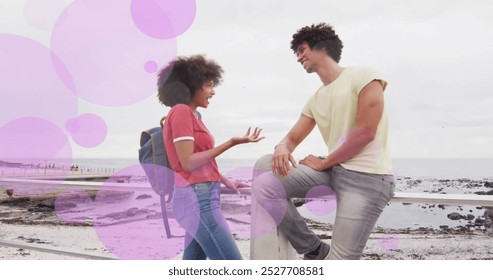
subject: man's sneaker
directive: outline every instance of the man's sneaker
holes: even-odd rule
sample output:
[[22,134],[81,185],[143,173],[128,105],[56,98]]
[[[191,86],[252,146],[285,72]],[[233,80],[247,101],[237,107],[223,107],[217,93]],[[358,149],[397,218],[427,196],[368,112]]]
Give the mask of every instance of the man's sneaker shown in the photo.
[[318,249],[314,252],[309,253],[304,255],[303,259],[306,260],[325,260],[328,255],[330,251],[330,245],[322,241]]

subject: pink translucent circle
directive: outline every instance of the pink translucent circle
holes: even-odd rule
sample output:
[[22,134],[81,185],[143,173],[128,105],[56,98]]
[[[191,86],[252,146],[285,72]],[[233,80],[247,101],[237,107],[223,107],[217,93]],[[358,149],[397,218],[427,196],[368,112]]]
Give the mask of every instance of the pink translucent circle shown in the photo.
[[[219,217],[215,218],[219,221],[219,224],[223,229],[231,232],[235,236],[241,239],[249,239],[251,234],[249,225],[251,218],[251,196],[246,194],[251,194],[251,188],[247,188],[252,185],[253,167],[239,167],[225,173],[224,176],[234,182],[234,181],[243,183],[238,189],[242,195],[233,194],[228,197],[228,201],[231,206],[229,211],[223,211],[223,216],[227,217],[233,217],[235,221],[224,223],[222,218]],[[223,197],[222,201],[224,201]]]
[[62,10],[66,7],[66,1],[60,0],[50,0],[49,5],[45,1],[33,0],[26,0],[24,4],[24,16],[27,22],[33,26],[38,28],[47,30],[52,28],[56,21],[58,16]]
[[[252,228],[250,234],[252,238],[260,237],[273,232],[281,222],[286,214],[287,204],[287,195],[284,187],[279,178],[270,172],[266,172],[255,176],[253,180],[252,197]],[[265,191],[269,192],[268,198],[264,198],[264,193]],[[255,169],[253,173],[259,173]],[[274,198],[276,199],[271,199],[270,197]]]
[[[12,193],[12,197],[16,197],[16,196],[20,197],[35,198],[40,196],[44,196],[51,193],[61,185],[55,184],[47,185],[40,185],[35,183],[23,181],[21,185],[14,185],[3,183],[7,185],[1,186],[6,190],[10,190]],[[0,175],[4,170],[8,175],[8,171],[0,167]],[[12,180],[23,180],[26,178],[20,179],[21,178],[16,178]],[[40,170],[39,173],[42,174],[44,170]],[[34,180],[32,177],[28,179]],[[61,180],[60,183],[61,184]]]
[[336,200],[335,193],[329,186],[316,186],[309,190],[306,196],[307,203],[306,204],[306,208],[312,213],[318,216],[324,216],[329,214],[335,210],[337,206]]
[[[214,165],[210,164],[205,164],[196,168],[191,171],[192,176],[197,177],[195,178],[205,177],[209,177],[209,174],[213,174],[213,173],[217,172]],[[208,162],[216,160],[214,158],[206,155],[203,159],[204,162]],[[188,182],[186,182],[179,185],[184,186],[188,184]]]
[[[154,72],[149,72],[149,61],[153,61],[160,65],[167,65],[176,55],[176,39],[160,40],[147,36],[137,29],[132,19],[130,11],[130,0],[106,0],[102,2],[98,0],[74,0],[62,13],[53,30],[51,41],[51,46],[54,53],[61,59],[73,78],[73,87],[77,88],[78,96],[86,101],[105,106],[122,106],[132,104],[148,97],[156,91],[156,76]],[[65,76],[60,74],[60,79],[70,87],[71,81]]]
[[144,68],[146,72],[150,73],[154,73],[158,70],[158,66],[156,62],[152,61],[149,61],[145,63]]
[[238,181],[246,183],[246,184],[251,185],[253,178],[253,174],[254,170],[253,167],[239,167],[225,173],[224,176],[230,178],[234,181]]
[[183,33],[190,27],[194,20],[196,12],[196,5],[195,0],[131,0],[131,10],[132,18],[136,26],[145,34],[151,37],[159,39],[169,39],[174,38]]
[[[102,186],[98,192],[95,199],[96,206],[93,212],[95,229],[102,243],[116,256],[123,259],[170,259],[175,257],[184,249],[184,231],[174,219],[170,209],[171,205],[165,205],[166,213],[170,227],[172,238],[167,239],[163,221],[163,213],[160,198],[153,190],[150,184],[141,178],[147,178],[144,168],[139,165],[134,165],[122,169],[112,175]],[[165,167],[157,166],[158,172],[166,172]],[[127,183],[114,183],[128,180],[130,175],[131,186]]]
[[94,205],[93,201],[90,197],[88,192],[84,190],[78,189],[65,189],[57,195],[55,202],[55,209],[56,213],[60,219],[68,223],[73,224],[78,224],[84,222],[91,217]]
[[386,234],[381,237],[379,241],[380,245],[381,248],[385,251],[389,251],[397,249],[399,245],[399,240],[397,236],[393,234]]
[[[44,119],[62,128],[66,120],[76,115],[77,111],[77,97],[74,93],[74,88],[69,88],[65,85],[70,85],[71,75],[66,70],[63,64],[48,48],[33,40],[16,35],[0,34],[0,74],[2,78],[0,84],[0,125],[17,118],[26,117],[34,117]],[[58,73],[64,76],[67,84],[60,81]]]
[[67,139],[62,131],[52,123],[38,118],[20,118],[6,124],[0,128],[0,158],[17,160],[24,162],[31,160],[41,160],[42,162],[57,159],[66,159],[71,157],[71,150]]
[[68,120],[65,126],[67,130],[71,133],[73,140],[78,144],[83,147],[90,148],[95,147],[101,144],[105,139],[107,135],[107,126],[104,120],[100,116],[93,114],[84,114],[72,119]]
[[[29,179],[39,179],[51,177],[64,178],[68,173],[65,167],[70,165],[72,156],[71,148],[65,135],[59,128],[52,123],[42,119],[36,118],[19,118],[8,123],[0,128],[0,160],[12,163],[9,165],[2,165],[1,169],[3,174],[13,174],[12,177],[29,177]],[[48,193],[59,186],[56,184],[27,184],[23,186],[16,187],[18,194],[34,195]]]

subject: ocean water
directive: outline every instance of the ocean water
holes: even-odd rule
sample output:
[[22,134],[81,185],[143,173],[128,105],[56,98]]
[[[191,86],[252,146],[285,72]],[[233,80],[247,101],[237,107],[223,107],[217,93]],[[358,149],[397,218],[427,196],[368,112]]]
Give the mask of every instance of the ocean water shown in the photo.
[[474,180],[493,178],[493,159],[484,159],[459,158],[455,159],[393,159],[394,171],[395,176],[404,176],[418,178],[456,179],[461,178],[476,179]]

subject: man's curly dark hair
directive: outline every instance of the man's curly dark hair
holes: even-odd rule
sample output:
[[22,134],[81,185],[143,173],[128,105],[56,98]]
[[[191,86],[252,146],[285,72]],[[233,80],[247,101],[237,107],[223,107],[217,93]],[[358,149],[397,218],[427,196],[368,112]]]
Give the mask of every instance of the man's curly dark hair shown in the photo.
[[328,55],[335,61],[338,63],[340,62],[343,44],[339,37],[331,26],[325,23],[320,23],[318,24],[313,24],[310,26],[306,26],[300,29],[293,35],[291,43],[291,49],[296,53],[298,48],[303,42],[307,42],[307,43],[311,49],[317,49],[315,50],[325,49]]
[[215,86],[219,85],[222,81],[222,75],[223,71],[222,67],[212,60],[207,59],[202,55],[194,55],[189,57],[181,56],[172,61],[159,72],[157,84],[158,88],[158,92],[157,96],[160,102],[166,106],[172,107],[177,104],[188,104],[198,90],[203,86],[205,82],[212,80]]

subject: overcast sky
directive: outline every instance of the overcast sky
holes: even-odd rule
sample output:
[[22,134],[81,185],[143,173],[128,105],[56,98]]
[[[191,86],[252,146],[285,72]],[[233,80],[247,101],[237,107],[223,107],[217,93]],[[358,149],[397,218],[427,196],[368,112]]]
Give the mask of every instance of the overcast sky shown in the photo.
[[[390,83],[385,94],[390,123],[390,143],[393,158],[493,158],[493,97],[490,84],[493,64],[493,5],[490,0],[431,0],[403,1],[387,0],[367,1],[359,0],[333,1],[313,0],[297,1],[275,0],[197,0],[195,14],[192,10],[194,1],[155,1],[163,3],[191,3],[184,16],[170,15],[171,20],[182,19],[182,32],[174,39],[140,39],[129,32],[120,32],[119,45],[112,47],[124,63],[112,63],[119,70],[133,67],[126,60],[144,53],[155,58],[158,68],[165,67],[167,56],[160,52],[176,50],[177,55],[203,54],[221,64],[225,71],[223,84],[216,88],[216,94],[207,110],[201,110],[205,123],[219,144],[231,137],[243,134],[249,126],[262,126],[265,139],[259,143],[237,147],[225,153],[223,158],[256,158],[272,150],[298,118],[302,107],[321,84],[316,74],[307,74],[297,62],[289,46],[292,34],[299,28],[313,23],[326,22],[334,26],[344,44],[341,66],[369,66],[375,68]],[[76,115],[97,114],[107,126],[107,135],[99,145],[82,146],[69,139],[73,157],[109,157],[128,158],[137,157],[140,131],[157,125],[159,120],[169,109],[159,104],[155,96],[155,74],[150,63],[148,70],[150,77],[122,78],[122,84],[130,83],[138,89],[134,100],[117,104],[118,95],[111,95],[114,102],[104,102],[101,92],[92,101],[79,91]],[[64,14],[64,9],[80,1],[46,0],[1,0],[0,5],[0,33],[18,35],[38,42],[57,53],[60,49],[61,60],[72,71],[71,65],[90,59],[84,56],[84,51],[92,48],[97,49],[108,37],[95,38],[86,36],[91,30],[80,29],[69,32],[56,28],[56,23],[70,22],[75,12]],[[294,153],[298,158],[310,153],[326,155],[327,151],[317,130]],[[119,16],[119,11],[129,10],[131,0],[105,0],[114,3],[111,9],[94,7],[94,13],[107,13],[107,21]],[[0,127],[17,118],[27,117],[31,113],[19,112],[13,108],[15,104],[0,112]],[[33,110],[40,110],[44,107],[54,110],[62,104],[54,100],[37,105]],[[70,73],[77,79],[87,71],[94,73],[101,71],[95,63],[93,72],[91,68],[74,70]],[[62,51],[69,53],[74,49],[78,51],[77,60],[70,61]],[[53,121],[62,130],[67,131],[66,118],[61,116],[59,122]],[[88,22],[97,22],[97,17],[85,14],[83,18]],[[115,86],[104,86],[108,93]],[[6,92],[2,92],[2,100],[6,98]],[[103,71],[112,72],[110,67]]]

